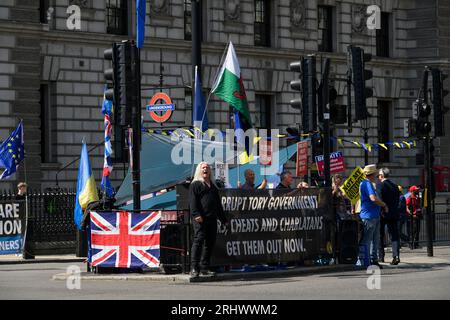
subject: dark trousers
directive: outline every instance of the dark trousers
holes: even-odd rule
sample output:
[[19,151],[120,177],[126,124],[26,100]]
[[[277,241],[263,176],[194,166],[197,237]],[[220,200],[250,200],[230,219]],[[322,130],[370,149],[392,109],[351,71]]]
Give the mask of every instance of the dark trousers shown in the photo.
[[420,224],[420,218],[415,217],[417,218],[410,217],[409,221],[410,225],[411,232],[412,232],[411,236],[410,240],[411,239],[410,247],[413,249],[413,248],[417,248],[419,245]]
[[194,236],[193,243],[191,251],[191,268],[195,268],[197,270],[206,270],[209,268],[212,251],[214,247],[216,239],[217,233],[217,221],[214,217],[213,219],[205,219],[201,224],[193,220],[193,228]]
[[380,228],[380,258],[384,259],[385,251],[384,253],[385,243],[385,230],[387,225],[388,233],[390,236],[392,247],[392,253],[393,257],[399,257],[399,239],[398,220],[390,219],[389,220],[385,219],[381,219]]

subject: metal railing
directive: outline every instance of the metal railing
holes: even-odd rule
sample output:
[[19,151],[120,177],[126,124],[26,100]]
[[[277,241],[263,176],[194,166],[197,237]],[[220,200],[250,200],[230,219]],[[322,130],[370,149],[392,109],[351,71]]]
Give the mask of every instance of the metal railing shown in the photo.
[[[433,243],[438,245],[446,242],[450,242],[450,198],[444,199],[441,198],[432,204],[432,235]],[[399,230],[402,243],[411,243],[412,223],[409,217],[407,217]],[[426,218],[423,215],[419,222],[420,227],[419,236],[419,242],[422,246],[426,244],[427,240]],[[385,244],[390,246],[390,239],[386,229]]]

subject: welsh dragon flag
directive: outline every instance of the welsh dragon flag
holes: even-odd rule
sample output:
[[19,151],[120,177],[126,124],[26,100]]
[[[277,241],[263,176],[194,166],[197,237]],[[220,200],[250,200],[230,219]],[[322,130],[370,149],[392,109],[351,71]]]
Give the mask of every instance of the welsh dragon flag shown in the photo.
[[[235,110],[234,115],[234,119],[235,129],[241,129],[244,131],[253,127],[248,106],[247,98],[243,84],[239,63],[232,43],[230,41],[226,57],[211,91],[213,93],[224,101],[229,103]],[[239,157],[239,163],[244,164],[253,160],[250,150],[249,141],[245,141],[245,150]],[[242,141],[241,136],[237,136],[238,141]]]
[[228,103],[241,113],[241,114],[250,127],[252,127],[251,123],[250,112],[249,112],[247,99],[242,79],[239,63],[232,42],[229,42],[228,51],[224,62],[214,85],[211,91],[213,93],[224,101]]

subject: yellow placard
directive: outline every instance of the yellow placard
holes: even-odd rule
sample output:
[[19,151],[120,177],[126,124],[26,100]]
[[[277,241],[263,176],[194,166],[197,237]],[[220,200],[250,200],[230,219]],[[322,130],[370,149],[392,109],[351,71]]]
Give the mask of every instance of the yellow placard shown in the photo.
[[365,179],[365,175],[363,171],[360,167],[356,167],[351,174],[348,179],[346,179],[342,186],[340,188],[344,193],[350,200],[353,206],[355,204],[360,197],[359,188],[361,182]]

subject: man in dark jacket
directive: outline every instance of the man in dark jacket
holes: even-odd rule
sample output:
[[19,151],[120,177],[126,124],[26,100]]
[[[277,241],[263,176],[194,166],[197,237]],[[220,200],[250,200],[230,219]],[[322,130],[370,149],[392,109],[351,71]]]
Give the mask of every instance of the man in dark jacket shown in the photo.
[[388,205],[388,212],[382,212],[380,228],[380,247],[379,249],[380,261],[384,261],[385,233],[385,228],[387,225],[392,244],[392,253],[393,259],[390,265],[397,265],[400,261],[399,254],[400,250],[399,241],[398,223],[399,219],[399,213],[398,209],[399,203],[400,193],[398,189],[398,185],[394,183],[389,179],[388,179],[390,172],[388,168],[382,168],[379,172],[379,177],[380,182],[377,188],[380,198]]
[[189,190],[189,202],[194,232],[194,238],[191,253],[191,277],[198,277],[199,274],[212,276],[215,273],[209,270],[210,260],[216,239],[217,231],[217,219],[227,226],[228,222],[223,211],[217,186],[211,181],[211,168],[206,162],[202,162],[197,165],[194,177]]

